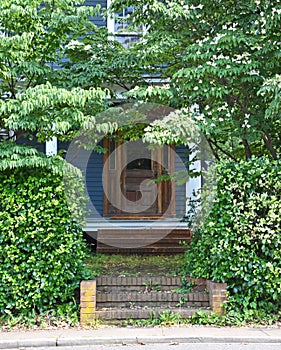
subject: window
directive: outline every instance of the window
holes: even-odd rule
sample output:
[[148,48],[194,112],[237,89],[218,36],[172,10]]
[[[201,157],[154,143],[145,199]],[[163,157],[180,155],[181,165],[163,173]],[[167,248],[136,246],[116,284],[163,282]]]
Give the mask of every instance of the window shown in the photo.
[[[118,40],[123,46],[127,47],[131,45],[133,43],[138,41],[139,39],[139,31],[142,31],[142,28],[139,28],[138,31],[132,31],[129,27],[128,17],[134,12],[134,7],[132,6],[127,6],[122,10],[117,12],[113,18],[108,18],[108,26],[109,32],[113,33],[116,40]],[[111,0],[108,0],[108,7],[110,6]]]
[[132,7],[127,7],[121,11],[119,11],[114,19],[114,32],[117,33],[128,32],[127,29],[129,24],[127,20],[128,17],[134,12],[134,8]]
[[110,140],[109,143],[109,169],[111,170],[115,170],[116,168],[116,142],[114,140]]

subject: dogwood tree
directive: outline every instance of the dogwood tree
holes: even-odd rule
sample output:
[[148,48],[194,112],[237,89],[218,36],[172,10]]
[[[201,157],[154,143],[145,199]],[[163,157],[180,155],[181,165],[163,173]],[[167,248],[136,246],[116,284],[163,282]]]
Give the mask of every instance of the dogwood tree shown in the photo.
[[226,157],[231,159],[248,158],[266,153],[276,160],[280,155],[280,135],[279,131],[280,119],[280,84],[281,4],[280,0],[252,0],[248,1],[230,0],[218,0],[210,2],[203,0],[140,0],[136,2],[132,0],[114,0],[111,11],[113,13],[125,6],[134,6],[135,10],[130,19],[133,26],[145,26],[144,35],[137,45],[132,49],[131,53],[138,65],[144,67],[151,77],[158,77],[147,87],[145,80],[131,91],[129,96],[138,99],[163,103],[179,109],[197,107],[193,116],[205,135],[213,152],[217,159]]
[[[82,6],[85,1],[59,0],[55,1],[27,0],[19,0],[15,2],[10,0],[0,0],[0,6],[1,17],[0,24],[0,126],[2,136],[0,145],[5,150],[6,160],[2,162],[3,168],[9,167],[9,147],[3,144],[9,140],[22,142],[23,136],[25,140],[34,137],[38,142],[43,142],[55,136],[64,140],[71,139],[80,128],[90,123],[93,128],[101,123],[93,118],[96,113],[104,110],[110,92],[96,84],[86,86],[82,81],[78,82],[71,79],[70,69],[66,63],[70,61],[66,51],[71,42],[81,42],[82,37],[90,34],[99,36],[100,30],[88,19],[99,14],[100,6]],[[26,158],[24,147],[15,147],[11,141],[10,153],[18,153],[19,164],[26,165],[37,163],[39,159],[34,152],[26,151]],[[33,158],[31,164],[24,161]],[[110,128],[109,122],[106,128]]]

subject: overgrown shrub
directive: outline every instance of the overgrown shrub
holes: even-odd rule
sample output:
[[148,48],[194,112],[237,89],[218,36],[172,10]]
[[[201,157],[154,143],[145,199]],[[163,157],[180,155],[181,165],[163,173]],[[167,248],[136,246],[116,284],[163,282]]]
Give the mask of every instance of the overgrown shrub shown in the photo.
[[54,309],[56,314],[62,315],[75,309],[74,293],[79,285],[79,281],[85,277],[85,268],[84,264],[85,250],[81,227],[72,217],[66,203],[62,175],[56,174],[46,168],[28,168],[24,167],[13,170],[8,169],[0,173],[0,241],[1,245],[0,256],[0,313],[2,317],[22,315],[28,316],[42,313]]
[[186,270],[196,277],[205,277],[220,282],[227,282],[230,296],[229,305],[234,309],[242,311],[245,315],[252,316],[256,313],[262,311],[276,313],[281,305],[281,205],[281,162],[264,158],[260,159],[254,158],[248,161],[232,162],[221,162],[217,167],[217,183],[216,196],[210,214],[200,229],[195,232],[191,247],[186,253]]

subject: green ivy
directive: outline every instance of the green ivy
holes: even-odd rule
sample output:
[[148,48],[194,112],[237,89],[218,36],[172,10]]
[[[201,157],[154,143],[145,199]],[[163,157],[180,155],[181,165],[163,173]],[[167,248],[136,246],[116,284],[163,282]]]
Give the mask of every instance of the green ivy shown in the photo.
[[85,257],[85,246],[82,236],[82,230],[78,222],[73,219],[66,203],[62,175],[56,174],[46,168],[31,168],[22,167],[14,169],[8,169],[0,172],[0,243],[2,248],[0,252],[0,318],[37,315],[50,310],[55,311],[57,315],[75,310],[76,306],[74,299],[75,291],[79,286],[79,281],[85,277],[86,271],[83,261]]
[[280,297],[281,289],[281,282],[280,278],[281,272],[281,205],[280,197],[281,189],[281,161],[271,161],[266,158],[253,158],[249,161],[231,162],[222,162],[217,167],[217,182],[216,197],[207,220],[203,223],[200,229],[195,232],[191,248],[186,254],[186,268],[188,272],[197,277],[206,277],[218,282],[227,282],[229,294],[229,309],[242,311],[249,319],[259,310],[263,310],[269,313],[277,313],[281,305]]

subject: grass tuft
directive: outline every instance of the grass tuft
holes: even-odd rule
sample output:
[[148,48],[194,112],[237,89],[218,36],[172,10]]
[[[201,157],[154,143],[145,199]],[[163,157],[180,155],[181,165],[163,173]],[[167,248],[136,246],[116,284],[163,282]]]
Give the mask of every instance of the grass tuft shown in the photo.
[[98,254],[96,255],[90,255],[86,262],[92,278],[103,275],[133,277],[144,276],[164,276],[171,277],[180,275],[184,261],[184,254],[179,254],[171,256],[154,255],[150,256],[136,255],[132,255],[126,256],[117,254],[109,255]]

